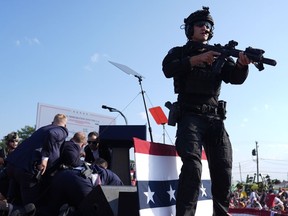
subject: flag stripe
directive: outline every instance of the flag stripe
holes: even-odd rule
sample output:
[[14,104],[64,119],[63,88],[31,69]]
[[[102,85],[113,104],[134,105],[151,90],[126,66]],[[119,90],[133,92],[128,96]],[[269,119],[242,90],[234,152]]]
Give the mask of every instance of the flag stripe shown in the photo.
[[176,210],[175,205],[171,205],[173,206],[166,207],[145,209],[142,209],[139,211],[141,216],[143,215],[144,216],[161,216],[159,215],[171,216],[176,215]]
[[[212,207],[212,203],[211,199],[207,199],[209,200],[203,200],[198,202],[197,205],[196,214],[194,215],[199,216],[208,216],[212,215],[213,210]],[[210,189],[210,186],[209,187]]]
[[[160,143],[152,143],[136,138],[134,138],[134,144],[136,141],[137,145],[135,147],[135,152],[140,153],[153,155],[166,156],[176,156],[178,155],[175,149],[175,146],[165,144],[156,145],[159,144]],[[153,144],[157,144],[155,145]]]
[[[135,153],[135,160],[136,164],[141,164],[141,165],[145,164],[145,166],[141,166],[141,172],[137,172],[137,179],[140,179],[146,181],[151,179],[151,176],[153,176],[153,180],[169,180],[178,179],[180,172],[182,164],[182,162],[179,156],[175,157],[176,156],[166,156],[168,157],[163,156],[147,155],[148,154]],[[202,160],[202,170],[203,170],[201,179],[210,179],[208,164],[207,160]],[[167,172],[167,169],[171,171]]]
[[[135,161],[136,165],[141,165],[141,170],[138,171],[136,166],[136,171],[138,181],[139,180],[147,181],[152,179],[157,181],[164,180],[173,180],[178,179],[180,170],[182,165],[182,161],[181,161],[180,157],[175,157],[166,156],[168,157],[161,156],[157,156],[144,154],[136,153],[135,156]],[[171,171],[167,172],[167,169]]]
[[208,164],[207,160],[202,159],[201,161],[202,163],[202,174],[201,179],[204,180],[210,180],[210,176]]
[[[158,143],[151,143],[137,138],[133,138],[135,144],[136,143],[138,144],[134,146],[135,150],[135,152],[140,153],[153,155],[166,156],[178,156],[175,146],[171,145],[164,144]],[[206,155],[204,151],[202,151],[202,160],[207,160]]]

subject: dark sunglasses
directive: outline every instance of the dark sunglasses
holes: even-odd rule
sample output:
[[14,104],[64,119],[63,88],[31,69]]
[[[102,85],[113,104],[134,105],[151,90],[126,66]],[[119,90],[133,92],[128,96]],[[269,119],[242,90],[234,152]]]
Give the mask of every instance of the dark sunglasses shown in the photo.
[[98,141],[89,141],[86,143],[96,145],[98,144]]
[[13,143],[18,142],[20,141],[16,139],[15,139],[13,140],[9,140],[9,142],[15,142]]
[[198,27],[200,27],[207,26],[205,27],[211,30],[212,28],[212,24],[210,22],[206,21],[199,21],[194,24],[194,25]]

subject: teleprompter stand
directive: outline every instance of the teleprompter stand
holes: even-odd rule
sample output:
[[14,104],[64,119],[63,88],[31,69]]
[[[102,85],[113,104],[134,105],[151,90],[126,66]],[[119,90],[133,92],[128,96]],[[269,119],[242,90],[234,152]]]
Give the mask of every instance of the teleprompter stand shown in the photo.
[[129,75],[133,75],[137,78],[138,78],[139,83],[141,90],[141,92],[143,100],[146,116],[148,123],[148,128],[150,136],[151,143],[152,141],[153,143],[152,130],[148,114],[146,103],[144,95],[144,93],[142,85],[142,80],[144,77],[135,71],[125,65],[110,61],[107,61],[112,64],[121,70]]

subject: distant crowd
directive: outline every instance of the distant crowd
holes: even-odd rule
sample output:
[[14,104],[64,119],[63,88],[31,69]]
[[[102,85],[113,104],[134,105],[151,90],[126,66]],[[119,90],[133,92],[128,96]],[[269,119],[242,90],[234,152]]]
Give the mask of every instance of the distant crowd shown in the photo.
[[230,208],[252,208],[262,210],[269,210],[278,213],[288,215],[288,190],[287,192],[285,188],[280,188],[277,190],[273,190],[275,189],[271,188],[267,190],[260,190],[252,188],[247,194],[243,189],[243,187],[239,187],[232,193],[230,201]]

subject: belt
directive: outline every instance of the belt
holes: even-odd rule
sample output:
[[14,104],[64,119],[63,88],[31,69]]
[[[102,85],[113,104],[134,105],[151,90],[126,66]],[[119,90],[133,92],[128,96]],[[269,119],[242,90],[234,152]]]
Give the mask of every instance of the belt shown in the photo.
[[205,104],[201,105],[195,105],[187,107],[186,108],[185,110],[189,112],[193,112],[199,114],[209,114],[218,115],[218,111],[217,107],[212,106],[210,105]]

